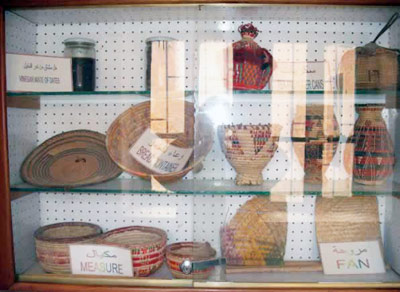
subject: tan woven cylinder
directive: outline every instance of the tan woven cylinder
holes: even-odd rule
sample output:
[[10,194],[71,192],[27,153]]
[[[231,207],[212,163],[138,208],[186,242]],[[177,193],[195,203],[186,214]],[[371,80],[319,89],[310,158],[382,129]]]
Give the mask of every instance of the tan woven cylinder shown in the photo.
[[379,224],[378,204],[375,196],[369,197],[359,197],[327,198],[318,197],[316,201],[316,225],[317,239],[319,243],[340,242],[350,242],[374,240],[381,240]]

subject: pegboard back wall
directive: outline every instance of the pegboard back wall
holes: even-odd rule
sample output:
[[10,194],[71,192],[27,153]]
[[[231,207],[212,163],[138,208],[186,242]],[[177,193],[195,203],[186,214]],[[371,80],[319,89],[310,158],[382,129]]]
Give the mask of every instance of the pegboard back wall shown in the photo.
[[[227,8],[214,12],[209,8],[197,11],[192,9],[185,15],[180,8],[169,8],[167,17],[144,19],[138,16],[138,12],[132,12],[131,18],[123,20],[115,20],[113,14],[107,15],[107,10],[89,10],[90,14],[97,15],[97,21],[79,20],[83,12],[76,12],[68,9],[60,19],[65,22],[49,24],[38,24],[36,35],[36,54],[62,57],[64,48],[63,41],[70,37],[87,37],[96,40],[97,63],[96,74],[96,90],[140,90],[145,88],[145,72],[146,68],[145,47],[145,41],[148,37],[161,36],[171,37],[185,42],[185,85],[187,89],[192,89],[196,86],[197,62],[197,48],[203,41],[220,41],[231,43],[240,39],[237,29],[243,23],[252,22],[261,32],[257,38],[257,42],[272,52],[274,44],[285,43],[304,43],[308,45],[307,60],[314,61],[323,61],[325,46],[336,44],[354,46],[362,45],[371,41],[383,26],[385,22],[377,22],[388,11],[382,10],[381,17],[377,17],[378,11],[371,9],[363,16],[370,21],[356,21],[352,18],[339,21],[318,20],[314,21],[302,19],[302,13],[308,14],[306,8],[298,9],[288,9],[286,14],[280,19],[269,19],[264,16],[275,13],[276,7],[263,6],[257,8],[257,13],[250,13],[244,8]],[[385,46],[389,44],[389,33],[385,33],[380,39],[378,43]],[[145,10],[148,15],[159,13],[158,8],[140,8]],[[313,7],[317,16],[318,9],[327,14],[326,7]],[[330,13],[339,15],[342,10],[332,7]],[[210,14],[214,16],[216,20],[210,20]]]

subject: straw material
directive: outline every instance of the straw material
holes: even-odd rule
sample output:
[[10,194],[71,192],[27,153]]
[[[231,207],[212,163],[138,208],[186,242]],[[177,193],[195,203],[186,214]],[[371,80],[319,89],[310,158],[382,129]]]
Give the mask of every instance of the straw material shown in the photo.
[[383,109],[383,105],[372,105],[358,105],[356,109],[359,115],[354,127],[354,134],[350,142],[354,144],[354,162],[353,173],[354,181],[362,184],[371,185],[378,185],[384,183],[389,176],[393,173],[393,167],[395,163],[394,147],[392,141],[381,113]]
[[305,172],[304,181],[308,183],[321,183],[322,180],[324,165],[329,165],[335,155],[340,134],[339,127],[332,106],[316,104],[318,105],[308,105],[306,108],[306,116],[302,115],[303,111],[300,106],[293,121],[292,130],[292,137],[294,150],[300,162],[304,164],[304,170]]
[[179,171],[166,174],[159,174],[137,162],[129,152],[130,149],[145,131],[152,126],[151,115],[151,102],[143,102],[130,108],[121,114],[112,124],[108,129],[106,142],[108,151],[112,159],[123,169],[127,172],[145,179],[155,178],[157,181],[164,182],[174,181],[184,176],[197,165],[201,162],[211,149],[213,142],[213,130],[212,125],[208,118],[204,115],[195,115],[195,111],[193,103],[185,102],[185,108],[184,112],[185,118],[184,133],[155,133],[161,138],[165,139],[165,141],[174,141],[170,144],[182,148],[194,148],[193,153],[189,160],[183,169]]
[[[276,125],[272,126],[269,124],[267,125],[226,125],[218,127],[218,134],[222,149],[227,159],[237,172],[236,180],[235,181],[237,185],[258,185],[263,183],[262,171],[272,158],[278,146],[279,137],[275,137],[271,136],[272,131],[272,127],[280,128]],[[278,132],[278,130],[273,133]]]
[[255,266],[278,265],[283,264],[287,233],[287,216],[286,203],[278,202],[271,202],[269,197],[263,197],[259,196],[247,201],[236,213],[228,225],[223,228],[221,232],[221,237],[222,251],[227,260],[227,265],[251,265]]
[[164,260],[165,250],[167,238],[165,231],[154,227],[134,226],[115,229],[108,232],[99,237],[96,243],[101,244],[127,248],[131,250],[133,267],[135,277],[147,276],[156,271],[162,264]]
[[44,226],[35,231],[34,235],[36,246],[36,255],[42,268],[47,272],[52,273],[70,273],[71,271],[70,267],[69,244],[88,243],[94,242],[95,240],[102,232],[100,227],[94,224],[78,222],[65,222]]
[[47,140],[30,153],[22,164],[21,171],[21,176],[23,180],[33,185],[47,187],[74,187],[103,182],[114,178],[120,175],[122,171],[110,158],[105,147],[105,136],[99,133],[87,130],[76,130],[57,135]]
[[211,273],[214,269],[214,267],[210,267],[206,269],[202,270],[194,270],[191,274],[187,275],[181,272],[180,267],[181,263],[185,260],[196,261],[209,260],[215,258],[217,252],[212,248],[208,242],[204,243],[198,242],[179,242],[167,246],[166,253],[167,264],[169,269],[175,278],[192,279],[207,279]]
[[326,198],[318,197],[316,201],[316,225],[317,239],[319,243],[342,242],[352,242],[374,240],[381,240],[379,224],[378,206],[376,197],[372,196],[370,197],[346,197]]

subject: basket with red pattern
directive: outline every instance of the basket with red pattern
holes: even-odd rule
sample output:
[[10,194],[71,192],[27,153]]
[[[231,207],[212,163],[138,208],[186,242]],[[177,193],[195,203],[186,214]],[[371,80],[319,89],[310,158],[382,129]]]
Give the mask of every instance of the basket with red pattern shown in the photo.
[[63,222],[44,226],[36,230],[34,234],[36,249],[36,255],[40,264],[45,271],[51,273],[71,273],[69,246],[71,244],[92,243],[102,232],[101,228],[97,225],[89,223],[79,222]]
[[356,105],[356,109],[359,115],[354,127],[354,134],[350,142],[354,144],[354,160],[353,171],[354,181],[362,184],[371,185],[378,185],[384,183],[389,176],[393,173],[393,167],[395,163],[395,159],[393,143],[381,113],[384,107],[382,104],[369,104],[361,105]]
[[163,263],[164,259],[167,236],[166,232],[160,229],[152,227],[136,226],[131,226],[129,227],[125,227],[112,230],[102,235],[97,241],[98,244],[110,245],[129,249],[131,250],[133,269],[135,277],[142,277],[147,276],[159,269]]
[[181,271],[180,266],[185,260],[195,261],[199,261],[208,260],[215,258],[216,252],[210,245],[208,242],[204,243],[200,242],[179,242],[167,246],[166,253],[167,263],[168,267],[172,274],[175,278],[198,279],[207,279],[211,273],[214,269],[213,266],[200,270],[195,270],[190,274],[185,274]]
[[238,30],[242,36],[241,40],[233,44],[233,89],[238,90],[250,90],[248,89],[261,90],[266,86],[270,79],[273,69],[273,56],[265,49],[260,47],[254,40],[260,31],[250,23],[239,26]]

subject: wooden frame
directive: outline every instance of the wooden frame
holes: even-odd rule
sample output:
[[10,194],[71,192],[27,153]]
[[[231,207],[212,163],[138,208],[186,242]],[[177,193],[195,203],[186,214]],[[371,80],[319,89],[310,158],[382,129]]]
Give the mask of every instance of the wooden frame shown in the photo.
[[[233,290],[225,288],[165,288],[96,286],[54,284],[38,283],[15,282],[11,213],[11,203],[9,181],[6,110],[7,101],[6,97],[5,74],[5,29],[4,10],[9,8],[32,7],[49,7],[105,5],[149,5],[222,4],[293,4],[356,5],[400,5],[400,0],[225,0],[221,1],[215,0],[30,0],[0,0],[0,136],[0,212],[1,216],[0,225],[0,290],[9,289],[16,291],[63,291],[67,292],[78,291],[114,292],[118,291],[133,292],[144,292],[155,291],[170,292],[174,291],[181,292],[199,292],[203,291],[214,292],[227,292]],[[285,288],[245,289],[241,288],[233,289],[235,291],[241,291],[248,290],[253,292],[270,291],[288,292],[291,291],[311,291],[307,288],[307,283],[304,283],[304,288],[295,288],[291,289]],[[353,289],[338,288],[343,292],[353,292],[362,290],[371,292],[384,291],[391,292],[400,291],[400,289],[370,289],[366,287]],[[332,291],[333,289],[322,289],[314,288],[313,291]]]
[[0,0],[5,8],[21,7],[68,6],[91,5],[133,5],[174,4],[231,4],[237,3],[246,4],[312,4],[335,5],[400,5],[400,0],[221,0],[146,0],[33,0],[29,1],[25,0]]

